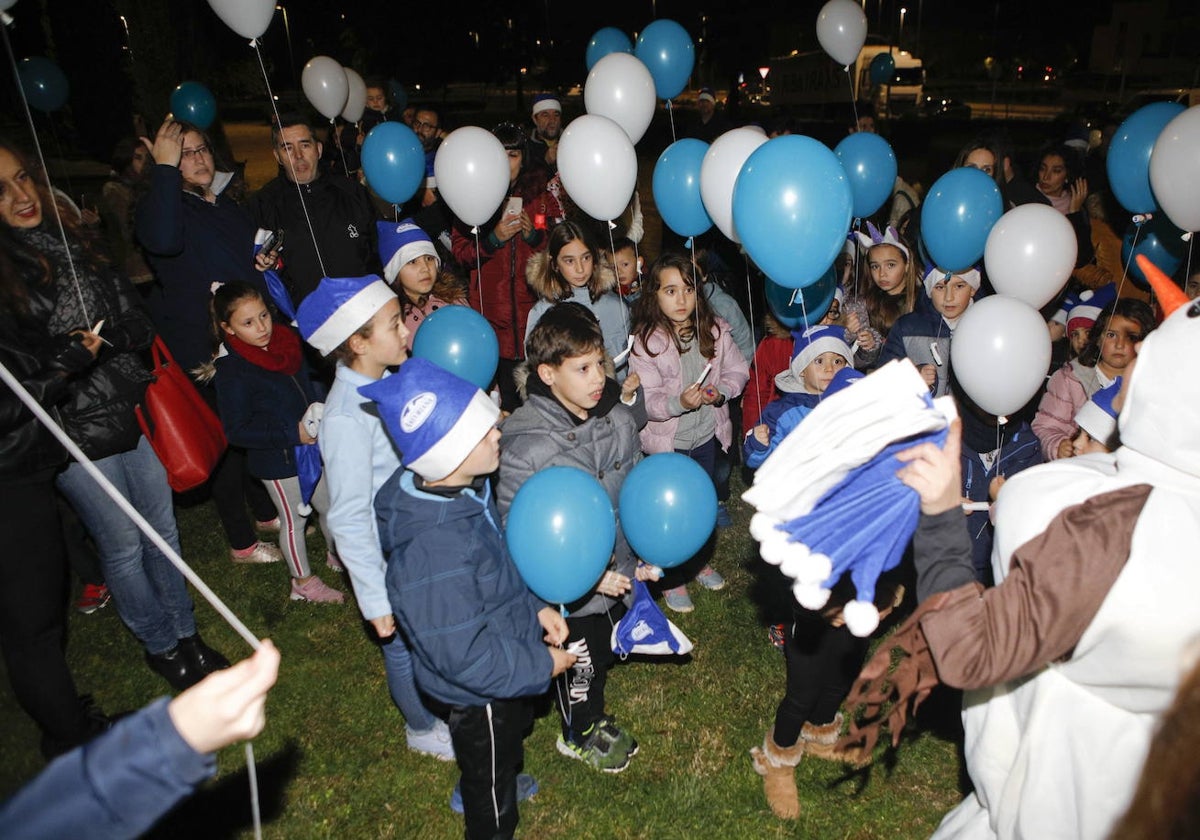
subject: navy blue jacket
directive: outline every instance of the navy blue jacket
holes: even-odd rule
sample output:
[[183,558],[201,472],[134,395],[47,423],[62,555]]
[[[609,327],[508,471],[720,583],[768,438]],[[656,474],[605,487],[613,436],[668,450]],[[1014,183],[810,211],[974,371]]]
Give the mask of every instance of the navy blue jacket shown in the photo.
[[[1000,456],[990,468],[986,467],[978,452],[972,449],[967,441],[963,441],[961,456],[963,483],[963,495],[974,501],[988,501],[990,480],[1001,474],[1008,478],[1026,469],[1044,463],[1039,442],[1027,422],[1021,422],[1010,435],[1006,434],[1002,442]],[[977,577],[982,583],[990,580],[991,556],[994,529],[987,511],[973,511],[966,518],[972,541],[972,555]]]
[[478,490],[469,487],[448,495],[418,489],[412,472],[399,468],[378,492],[375,502],[381,547],[387,559],[386,583],[391,607],[412,646],[414,672],[418,688],[436,699],[454,706],[482,706],[494,700],[537,695],[548,690],[553,664],[536,612],[546,606],[528,590],[509,555],[488,482],[482,481]]
[[156,327],[177,362],[187,371],[211,360],[213,346],[210,307],[212,282],[250,282],[267,300],[271,300],[260,274],[254,267],[254,239],[257,228],[248,212],[230,199],[218,194],[214,204],[183,190],[181,173],[177,167],[159,164],[151,170],[149,190],[139,203],[135,213],[136,237],[145,250],[156,277],[146,299]]
[[[269,371],[245,359],[232,349],[215,359],[216,375],[215,380],[219,412],[229,444],[247,449],[247,467],[252,476],[262,479],[276,479],[297,476],[297,468],[294,447],[299,444],[299,423],[309,404],[321,400],[306,362],[302,361],[300,370],[294,375]],[[289,328],[277,323],[276,330]]]
[[[941,315],[930,305],[928,309],[919,307],[895,320],[876,365],[880,367],[894,359],[907,358],[918,367],[926,364],[935,365],[937,377],[932,393],[934,397],[942,396],[947,392],[949,381],[950,349],[953,331]],[[936,345],[942,363],[939,365],[930,345]]]

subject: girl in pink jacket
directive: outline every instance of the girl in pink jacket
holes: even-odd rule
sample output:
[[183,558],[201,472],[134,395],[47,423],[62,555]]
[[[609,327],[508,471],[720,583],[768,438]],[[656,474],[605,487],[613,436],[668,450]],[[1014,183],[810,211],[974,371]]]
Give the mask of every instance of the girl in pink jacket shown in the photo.
[[[727,402],[741,393],[749,378],[748,365],[732,339],[728,323],[714,315],[704,295],[697,295],[696,271],[689,257],[671,252],[656,260],[633,308],[633,347],[629,365],[639,377],[644,390],[648,422],[640,434],[643,450],[648,454],[673,451],[690,456],[714,477],[717,447],[728,451],[733,436]],[[693,609],[685,583],[663,593],[668,607],[684,613]],[[704,587],[715,590],[724,587],[724,578],[705,562],[697,577]]]

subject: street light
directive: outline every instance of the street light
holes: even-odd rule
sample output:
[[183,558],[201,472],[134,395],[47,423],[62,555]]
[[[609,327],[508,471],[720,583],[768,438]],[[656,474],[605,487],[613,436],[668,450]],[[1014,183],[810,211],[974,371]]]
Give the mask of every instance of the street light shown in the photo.
[[898,40],[899,45],[903,48],[903,28],[907,9],[903,7],[900,10],[900,20]]

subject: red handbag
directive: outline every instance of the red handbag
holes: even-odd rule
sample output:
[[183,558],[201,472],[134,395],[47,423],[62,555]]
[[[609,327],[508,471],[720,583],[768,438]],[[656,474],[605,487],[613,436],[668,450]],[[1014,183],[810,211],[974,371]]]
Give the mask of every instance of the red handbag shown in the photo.
[[169,484],[175,492],[184,492],[205,483],[222,456],[227,444],[220,419],[205,401],[186,373],[176,362],[161,338],[156,336],[151,349],[153,362],[152,381],[147,387],[143,401],[135,410],[139,426],[166,470]]

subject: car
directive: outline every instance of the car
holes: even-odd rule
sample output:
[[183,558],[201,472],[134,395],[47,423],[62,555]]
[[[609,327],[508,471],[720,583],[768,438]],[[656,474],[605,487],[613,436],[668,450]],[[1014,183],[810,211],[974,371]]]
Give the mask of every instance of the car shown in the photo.
[[937,92],[926,91],[918,105],[919,116],[930,117],[960,119],[969,119],[971,115],[971,108],[962,101]]

